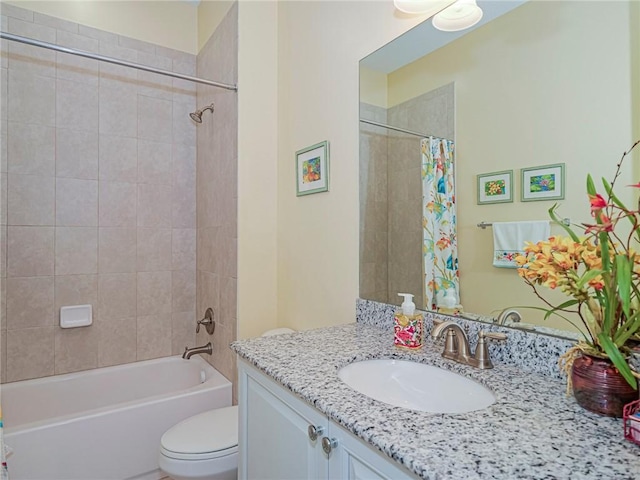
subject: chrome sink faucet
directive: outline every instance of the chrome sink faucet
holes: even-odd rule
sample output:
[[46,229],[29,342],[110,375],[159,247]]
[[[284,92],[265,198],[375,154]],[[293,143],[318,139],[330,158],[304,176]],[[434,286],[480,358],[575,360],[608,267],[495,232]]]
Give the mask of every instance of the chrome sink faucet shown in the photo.
[[516,323],[521,322],[522,318],[521,314],[515,309],[511,308],[507,308],[502,310],[498,316],[495,321],[498,325],[506,325],[507,320],[510,318],[512,323]]
[[475,354],[472,354],[467,336],[463,329],[456,323],[451,321],[443,321],[445,322],[435,323],[431,333],[432,338],[437,339],[446,331],[447,336],[445,342],[445,348],[442,354],[443,357],[454,361],[481,369],[488,369],[493,368],[487,345],[487,339],[500,340],[506,340],[506,334],[492,332],[486,333],[481,330],[479,334],[478,341]]

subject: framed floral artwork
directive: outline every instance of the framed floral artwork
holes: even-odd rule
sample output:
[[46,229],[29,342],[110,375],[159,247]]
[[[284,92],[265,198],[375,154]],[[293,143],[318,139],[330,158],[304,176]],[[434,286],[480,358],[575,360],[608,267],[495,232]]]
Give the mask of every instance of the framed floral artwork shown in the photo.
[[295,156],[296,160],[296,188],[297,196],[299,196],[328,191],[329,185],[329,144],[327,140],[303,149],[296,152]]
[[477,204],[489,204],[513,202],[513,169],[504,171],[482,174],[477,175]]
[[564,199],[565,194],[564,190],[565,178],[565,163],[548,165],[521,169],[521,199],[523,202],[530,201],[553,200]]

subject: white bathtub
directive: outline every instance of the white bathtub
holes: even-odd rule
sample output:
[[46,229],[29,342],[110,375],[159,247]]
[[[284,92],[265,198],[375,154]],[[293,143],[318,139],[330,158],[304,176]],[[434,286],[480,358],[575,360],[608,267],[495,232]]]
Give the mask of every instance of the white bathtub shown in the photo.
[[206,410],[232,405],[232,384],[198,355],[184,361],[181,357],[170,357],[32,380],[3,384],[0,390],[5,429],[4,442],[14,451],[7,461],[11,480],[101,480],[122,479],[150,480],[164,477],[157,467],[160,436],[171,426],[188,417]]

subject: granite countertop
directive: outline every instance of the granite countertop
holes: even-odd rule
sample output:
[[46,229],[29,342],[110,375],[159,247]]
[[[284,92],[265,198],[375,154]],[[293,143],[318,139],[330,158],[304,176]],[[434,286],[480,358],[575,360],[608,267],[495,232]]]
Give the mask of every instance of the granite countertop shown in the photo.
[[[421,478],[442,480],[477,479],[640,479],[640,447],[624,439],[622,420],[596,416],[579,407],[573,398],[565,396],[565,381],[531,373],[526,373],[516,367],[495,361],[495,369],[479,370],[441,358],[442,344],[435,345],[429,337],[419,352],[398,351],[392,344],[392,331],[374,326],[355,323],[289,334],[243,340],[232,343],[232,348],[243,358],[341,425]],[[407,359],[435,365],[474,379],[492,390],[497,398],[495,404],[483,410],[462,414],[435,414],[394,407],[372,399],[353,390],[338,378],[337,370],[350,362],[374,358]]]

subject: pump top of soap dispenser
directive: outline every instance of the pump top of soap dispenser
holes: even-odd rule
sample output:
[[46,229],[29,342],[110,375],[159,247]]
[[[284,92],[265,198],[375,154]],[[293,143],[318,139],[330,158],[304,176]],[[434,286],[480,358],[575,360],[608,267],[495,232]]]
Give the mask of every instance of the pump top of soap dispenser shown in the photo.
[[401,303],[401,308],[404,315],[408,315],[409,316],[414,314],[415,310],[415,305],[413,301],[412,302],[413,296],[413,294],[401,293],[397,294],[404,297],[404,300],[402,304]]

